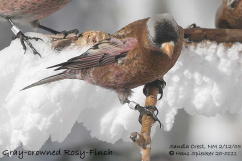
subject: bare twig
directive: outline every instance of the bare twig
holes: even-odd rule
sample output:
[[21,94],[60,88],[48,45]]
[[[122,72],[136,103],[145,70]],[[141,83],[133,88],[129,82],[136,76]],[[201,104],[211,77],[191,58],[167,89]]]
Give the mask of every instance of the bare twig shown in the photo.
[[[141,155],[142,161],[150,161],[151,155],[151,138],[150,133],[151,135],[151,130],[152,126],[155,121],[154,120],[151,116],[144,114],[142,118],[142,123],[141,132],[140,134],[136,132],[132,133],[131,136],[132,139],[140,148],[142,156]],[[157,100],[157,96],[159,92],[159,88],[156,87],[158,86],[150,86],[149,89],[149,96],[146,97],[145,106],[156,106]]]

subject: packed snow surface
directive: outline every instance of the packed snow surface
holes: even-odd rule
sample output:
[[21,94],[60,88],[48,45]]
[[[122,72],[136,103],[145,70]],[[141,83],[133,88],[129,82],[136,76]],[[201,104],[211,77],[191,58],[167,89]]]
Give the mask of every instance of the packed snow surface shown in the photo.
[[[1,88],[0,93],[0,151],[7,149],[15,149],[21,142],[25,149],[38,150],[49,137],[54,141],[62,142],[69,133],[75,122],[82,122],[90,132],[93,137],[109,142],[114,142],[121,138],[126,140],[131,132],[135,131],[139,131],[140,126],[138,122],[138,113],[129,109],[127,105],[120,105],[115,92],[91,85],[79,80],[65,80],[32,88],[24,91],[19,91],[24,87],[45,77],[58,73],[46,67],[65,61],[72,57],[79,55],[88,49],[82,49],[75,47],[71,47],[59,52],[51,49],[50,40],[43,35],[37,35],[45,41],[32,42],[35,48],[42,54],[42,58],[32,54],[29,49],[25,54],[20,44],[19,40],[14,40],[11,45],[0,52],[0,84]],[[197,45],[185,47],[177,63],[165,77],[167,84],[165,89],[163,98],[158,105],[160,118],[165,130],[169,131],[172,128],[178,109],[185,109],[190,115],[199,114],[209,116],[213,116],[220,113],[237,113],[241,112],[242,102],[242,46],[239,42],[228,48],[223,45],[209,42],[204,42]],[[131,99],[143,105],[145,97],[142,92],[142,87],[134,89],[134,93]],[[32,36],[36,36],[36,33],[28,33]]]

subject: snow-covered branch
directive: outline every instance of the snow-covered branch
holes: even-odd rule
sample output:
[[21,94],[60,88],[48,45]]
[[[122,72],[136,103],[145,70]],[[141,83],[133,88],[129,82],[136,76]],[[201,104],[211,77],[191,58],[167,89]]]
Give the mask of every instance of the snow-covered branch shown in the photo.
[[[39,149],[47,139],[51,136],[52,140],[61,142],[69,133],[75,122],[82,122],[90,131],[92,136],[105,141],[112,142],[116,141],[121,138],[125,140],[129,137],[130,133],[139,129],[139,124],[137,123],[138,113],[132,111],[125,105],[120,105],[116,95],[111,91],[91,85],[79,80],[65,80],[37,87],[24,91],[19,91],[24,87],[42,78],[57,73],[45,67],[47,67],[65,61],[84,52],[87,48],[83,49],[68,42],[68,47],[60,51],[53,50],[51,47],[51,40],[48,36],[30,33],[27,35],[41,37],[44,41],[32,42],[34,46],[42,54],[42,58],[33,55],[31,51],[27,51],[25,55],[21,45],[18,40],[14,40],[11,45],[0,52],[0,83],[1,87],[0,96],[0,150],[16,148],[21,142],[26,149]],[[184,46],[182,53],[177,63],[165,77],[167,84],[165,89],[163,98],[158,104],[160,118],[165,130],[171,130],[177,113],[179,109],[185,109],[188,113],[193,115],[197,114],[209,116],[227,112],[238,113],[242,111],[242,103],[241,99],[242,95],[241,85],[242,77],[242,43],[233,43],[231,47],[227,47],[222,44],[218,44],[214,42],[205,41],[194,45]],[[131,99],[143,104],[145,99],[142,92],[142,87],[134,89],[134,94]]]

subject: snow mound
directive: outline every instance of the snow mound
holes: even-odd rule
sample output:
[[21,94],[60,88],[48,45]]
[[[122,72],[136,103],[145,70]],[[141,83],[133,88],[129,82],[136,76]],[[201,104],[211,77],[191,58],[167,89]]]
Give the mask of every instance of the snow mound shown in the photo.
[[[42,55],[41,58],[34,55],[28,50],[25,55],[19,40],[14,40],[11,45],[0,52],[0,82],[1,86],[0,95],[0,151],[7,149],[15,149],[21,142],[25,149],[38,150],[50,136],[53,141],[62,142],[69,133],[76,121],[81,122],[89,129],[92,136],[105,141],[113,143],[121,138],[126,140],[131,132],[135,131],[139,131],[140,126],[138,122],[138,113],[129,109],[127,105],[120,105],[115,93],[105,89],[91,85],[79,80],[65,80],[29,89],[24,91],[19,91],[24,87],[40,79],[57,73],[50,69],[46,69],[46,67],[65,61],[72,57],[79,55],[88,49],[82,49],[71,47],[59,52],[52,50],[50,44],[50,40],[43,35],[32,33],[28,33],[29,36],[38,36],[45,41],[32,42],[34,46]],[[199,114],[210,116],[226,112],[236,113],[241,112],[242,100],[241,101],[242,93],[241,87],[242,75],[242,45],[238,43],[234,44],[231,48],[227,48],[220,44],[205,42],[196,46],[184,47],[182,54],[177,63],[165,77],[167,84],[162,101],[160,101],[158,106],[160,111],[159,116],[164,126],[164,129],[168,131],[172,128],[178,109],[184,108],[189,114]],[[130,99],[143,104],[145,98],[142,93],[142,87],[134,89],[134,96]]]
[[177,63],[165,77],[168,84],[164,91],[165,95],[162,102],[159,105],[162,110],[164,122],[165,122],[165,130],[171,130],[177,110],[182,108],[190,114],[195,116],[195,114],[209,116],[214,116],[217,114],[223,114],[227,112],[234,113],[241,113],[242,109],[242,84],[241,86],[242,78],[242,43],[235,43],[230,48],[225,45],[214,42],[205,41],[198,44],[184,47],[181,55]]

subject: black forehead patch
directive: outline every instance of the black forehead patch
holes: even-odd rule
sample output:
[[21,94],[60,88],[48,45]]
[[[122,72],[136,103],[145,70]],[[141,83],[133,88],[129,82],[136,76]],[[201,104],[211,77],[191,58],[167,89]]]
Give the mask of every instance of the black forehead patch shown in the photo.
[[153,38],[153,42],[157,44],[161,44],[165,42],[169,42],[172,41],[176,42],[178,38],[178,34],[175,27],[171,24],[172,23],[168,21],[164,21],[162,22],[157,22],[154,27],[155,27],[155,37]]

